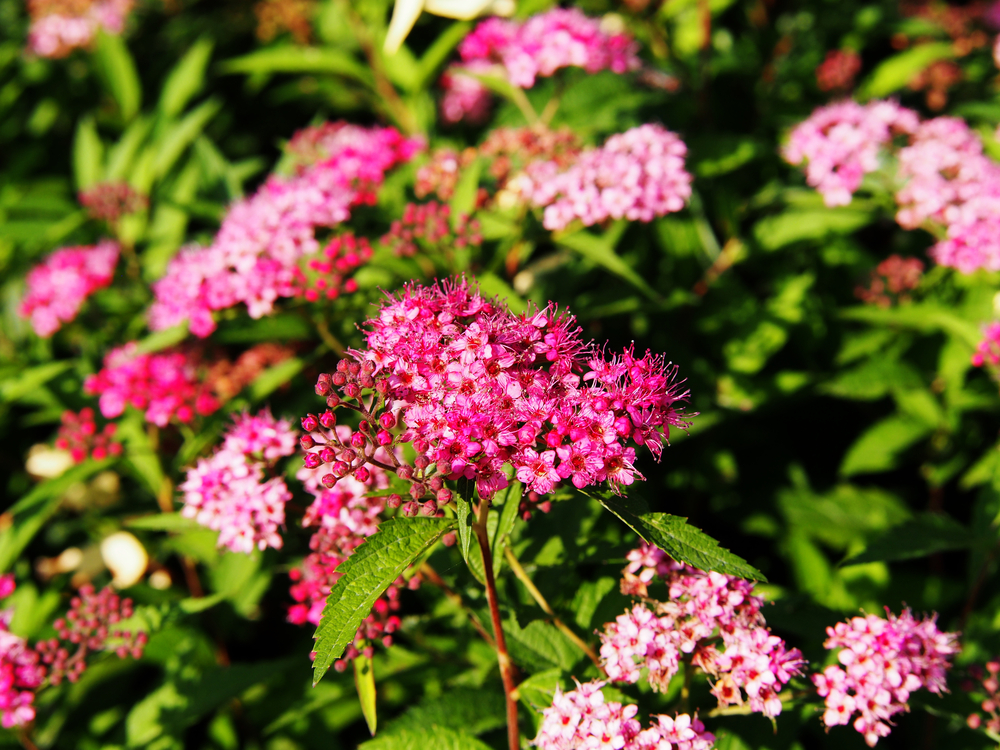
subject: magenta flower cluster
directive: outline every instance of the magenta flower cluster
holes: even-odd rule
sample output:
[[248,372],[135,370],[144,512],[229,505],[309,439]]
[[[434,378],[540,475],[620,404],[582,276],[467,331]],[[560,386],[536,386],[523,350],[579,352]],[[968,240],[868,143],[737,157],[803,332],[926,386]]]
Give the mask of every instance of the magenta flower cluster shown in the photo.
[[606,684],[597,680],[577,685],[575,690],[564,693],[557,686],[551,707],[543,710],[543,719],[533,745],[544,750],[710,750],[714,745],[715,736],[706,731],[700,720],[682,713],[672,718],[665,715],[653,716],[656,721],[644,730],[636,717],[638,706],[606,701],[601,689]]
[[[13,609],[0,610],[0,724],[6,729],[26,724],[35,718],[34,692],[43,682],[46,670],[41,666],[38,654],[28,646],[24,639],[9,632],[9,625],[13,615]],[[1,599],[13,592],[13,578],[5,575],[0,581],[3,589]]]
[[336,226],[348,219],[354,206],[374,201],[374,193],[389,169],[410,159],[422,145],[420,141],[405,138],[392,128],[367,128],[341,123],[326,127],[317,143],[312,144],[321,158],[290,177],[273,176],[252,196],[232,204],[213,243],[208,248],[190,247],[181,251],[171,262],[163,279],[153,284],[155,300],[149,311],[150,328],[157,331],[187,321],[191,332],[200,338],[209,335],[216,327],[212,312],[245,303],[250,317],[257,318],[270,314],[278,298],[296,296],[301,286],[300,260],[315,254],[322,248],[316,230]]
[[685,169],[686,144],[675,134],[656,124],[646,124],[609,138],[603,147],[584,151],[572,165],[563,170],[555,160],[531,163],[516,181],[515,190],[536,206],[545,207],[543,223],[548,230],[562,230],[577,218],[588,226],[610,219],[649,222],[656,218],[682,209],[691,195],[691,176]]
[[972,365],[980,367],[985,364],[996,365],[1000,364],[1000,323],[995,322],[985,326],[983,338],[978,345],[976,351],[972,356]]
[[184,506],[181,515],[219,533],[218,545],[247,555],[255,549],[282,548],[282,538],[278,530],[285,522],[284,505],[292,496],[281,477],[266,479],[266,466],[296,451],[296,433],[288,421],[274,418],[267,410],[257,415],[238,415],[226,433],[222,444],[208,459],[202,459],[187,473],[186,480],[178,487],[184,494]]
[[52,336],[62,325],[72,321],[87,298],[96,290],[106,287],[111,283],[119,256],[119,247],[114,241],[106,240],[94,246],[67,247],[53,252],[29,272],[26,278],[26,290],[18,309],[20,316],[30,319],[32,327],[39,336],[46,337]]
[[[294,603],[288,611],[289,622],[318,624],[329,592],[340,576],[336,569],[368,537],[375,533],[389,502],[398,508],[400,497],[374,494],[389,487],[388,474],[376,465],[360,478],[346,475],[329,488],[323,481],[324,470],[304,467],[296,476],[314,498],[303,519],[303,526],[316,529],[310,541],[310,552],[300,568],[291,570],[289,575],[293,582],[290,591]],[[379,642],[388,647],[392,642],[392,633],[399,627],[399,592],[409,584],[400,576],[375,603],[371,612],[363,622],[343,658],[334,663],[335,670],[343,671],[349,661],[363,651],[371,655],[371,644]],[[325,431],[325,439],[349,446],[355,433],[348,427],[339,425]],[[380,450],[377,457],[384,462],[389,456]],[[409,586],[416,586],[419,579],[412,577]]]
[[181,423],[189,423],[197,415],[208,415],[220,407],[219,401],[198,381],[198,359],[191,350],[169,349],[153,353],[141,353],[135,341],[110,351],[105,357],[103,367],[97,374],[89,376],[84,383],[85,393],[99,396],[99,406],[103,416],[110,419],[120,416],[129,405],[145,412],[145,420],[162,428],[173,419]]
[[947,691],[945,672],[950,667],[949,658],[959,651],[956,634],[942,632],[937,628],[935,616],[917,620],[907,608],[898,618],[887,610],[887,619],[872,615],[857,617],[827,629],[828,637],[824,644],[827,649],[840,649],[837,656],[840,666],[832,665],[811,677],[820,696],[825,698],[826,711],[822,717],[826,726],[847,725],[855,713],[854,728],[861,733],[869,746],[875,746],[880,738],[889,735],[892,716],[909,709],[907,703],[912,692],[923,687],[936,694]]
[[686,427],[679,405],[687,396],[676,380],[676,367],[650,352],[638,356],[631,348],[609,358],[582,340],[574,317],[552,306],[518,315],[496,300],[488,300],[464,280],[427,286],[409,284],[398,297],[389,297],[376,317],[367,322],[367,349],[350,352],[356,362],[341,361],[336,374],[322,376],[316,388],[332,408],[342,404],[363,413],[362,432],[355,434],[349,446],[332,443],[316,430],[321,426],[328,428],[337,421],[333,411],[305,418],[307,467],[330,466],[323,481],[331,485],[350,473],[366,477],[373,450],[411,442],[417,454],[414,467],[400,466],[390,451],[388,466],[411,482],[414,501],[433,491],[442,505],[451,498],[441,479],[474,479],[481,497],[489,498],[509,484],[504,467],[508,463],[527,490],[546,495],[564,478],[579,488],[607,481],[617,489],[642,477],[634,466],[635,446],[646,446],[658,460],[671,426]]
[[[134,4],[134,0],[92,0],[72,4],[55,2],[51,0],[29,0],[29,9],[32,15],[32,21],[28,33],[28,50],[39,56],[49,58],[65,57],[74,49],[89,46],[100,31],[116,35],[122,32],[127,18]],[[74,14],[66,10],[77,10]]]
[[655,611],[640,603],[608,625],[602,635],[601,659],[610,680],[634,683],[639,680],[641,670],[646,668],[648,681],[656,690],[665,690],[678,669],[681,660],[687,658],[713,679],[712,692],[722,706],[743,703],[742,691],[746,693],[750,709],[770,717],[779,715],[783,706],[778,693],[793,675],[800,674],[804,662],[798,649],[787,649],[783,640],[771,634],[761,613],[763,598],[753,595],[753,583],[715,572],[707,573],[672,561],[658,548],[646,544],[630,553],[622,589],[629,593],[644,595],[655,573],[666,583],[670,598],[664,602],[650,602]]
[[883,162],[882,148],[891,142],[895,135],[912,133],[918,129],[919,115],[890,101],[874,101],[864,105],[848,100],[818,108],[810,117],[792,130],[789,141],[783,150],[783,157],[792,164],[806,163],[806,179],[808,184],[819,191],[828,207],[848,205],[864,175],[876,171]]
[[511,84],[520,88],[532,88],[538,77],[551,77],[559,68],[580,67],[592,74],[606,69],[620,74],[640,68],[636,44],[628,34],[603,30],[601,20],[588,17],[578,10],[556,8],[521,22],[491,18],[480,23],[474,31],[463,40],[459,48],[461,62],[448,68],[441,81],[445,92],[441,107],[443,117],[448,123],[466,119],[474,123],[483,122],[488,114],[490,98],[487,88],[471,74],[490,75],[498,68]]

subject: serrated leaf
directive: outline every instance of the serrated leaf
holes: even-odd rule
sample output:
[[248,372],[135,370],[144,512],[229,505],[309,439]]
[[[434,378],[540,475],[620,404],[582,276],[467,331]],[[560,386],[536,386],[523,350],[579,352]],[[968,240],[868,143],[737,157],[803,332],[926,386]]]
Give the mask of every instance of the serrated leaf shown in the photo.
[[971,546],[975,539],[971,531],[946,515],[929,513],[923,513],[904,523],[891,529],[871,542],[864,551],[843,562],[842,566],[847,566],[879,561],[891,561],[913,559],[948,550],[965,549]]
[[329,594],[315,637],[314,684],[318,683],[334,660],[338,659],[353,640],[361,623],[371,610],[374,603],[408,566],[445,533],[455,527],[454,519],[416,518],[392,518],[380,524],[376,533],[367,539],[337,569],[340,577]]
[[504,552],[508,538],[517,520],[523,489],[522,482],[514,481],[509,484],[507,488],[497,495],[495,499],[502,497],[503,501],[501,510],[498,515],[498,521],[496,529],[490,537],[492,562],[494,576],[498,575],[502,567],[504,556]]
[[375,737],[377,725],[376,700],[376,685],[374,675],[372,659],[367,657],[363,652],[354,658],[354,666],[355,682],[362,711],[371,735]]
[[660,297],[635,270],[630,267],[622,258],[615,253],[613,245],[606,241],[604,237],[599,237],[587,231],[580,231],[569,234],[553,236],[556,244],[575,251],[587,259],[626,281],[636,288],[653,301],[658,301]]
[[134,60],[121,36],[99,32],[95,54],[96,66],[102,80],[117,104],[123,120],[128,122],[138,113],[141,103],[141,86]]
[[600,494],[584,493],[598,501],[623,521],[648,543],[656,545],[674,559],[704,571],[714,571],[743,578],[767,582],[763,574],[737,555],[719,546],[717,541],[699,529],[687,523],[688,519],[663,513],[651,513],[642,501],[621,497],[608,492]]
[[934,429],[922,421],[906,415],[896,414],[876,423],[863,432],[847,451],[840,468],[840,472],[844,477],[862,473],[882,472],[895,468],[900,454],[908,448],[931,433]]
[[419,731],[430,726],[460,730],[476,735],[505,726],[506,721],[504,693],[495,686],[479,688],[466,687],[436,696],[423,698],[420,703],[412,707],[384,727],[383,737],[408,731]]
[[492,750],[489,746],[471,735],[454,729],[434,726],[421,729],[408,729],[395,734],[370,740],[358,746],[360,750],[431,750]]
[[578,646],[568,639],[556,626],[542,620],[533,620],[523,630],[513,618],[504,622],[503,628],[511,658],[517,663],[533,671],[550,668],[554,666],[568,671],[584,657]]
[[170,72],[163,87],[159,102],[159,109],[167,118],[178,115],[203,86],[206,68],[211,55],[214,44],[210,37],[202,37],[196,41],[184,56]]

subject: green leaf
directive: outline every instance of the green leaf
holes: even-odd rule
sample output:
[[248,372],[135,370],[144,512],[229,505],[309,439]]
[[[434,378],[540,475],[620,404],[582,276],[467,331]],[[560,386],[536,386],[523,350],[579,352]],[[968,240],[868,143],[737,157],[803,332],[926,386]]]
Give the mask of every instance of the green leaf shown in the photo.
[[510,534],[513,529],[518,517],[518,512],[523,491],[523,484],[515,480],[509,484],[507,488],[495,496],[494,505],[498,500],[502,500],[497,526],[491,537],[491,552],[494,576],[498,575],[502,567],[504,556],[504,551]]
[[179,325],[155,332],[136,343],[136,354],[149,354],[157,352],[180,343],[187,337],[188,331],[186,325]]
[[562,670],[558,669],[552,669],[536,673],[523,680],[518,686],[518,693],[522,702],[535,713],[539,714],[551,706],[556,688],[559,687]]
[[874,424],[863,433],[847,451],[840,468],[840,472],[844,477],[862,473],[882,472],[895,468],[899,455],[906,449],[931,433],[934,429],[922,421],[906,415],[895,414]]
[[169,74],[163,87],[158,106],[161,112],[167,117],[174,117],[179,114],[204,85],[205,72],[213,49],[214,43],[210,37],[205,36],[197,40]]
[[651,513],[642,501],[621,497],[608,492],[600,494],[584,493],[598,501],[623,521],[648,543],[656,545],[674,559],[704,571],[715,571],[729,575],[766,582],[766,577],[740,557],[719,546],[718,542],[699,529],[688,524],[686,518],[663,513]]
[[572,669],[583,657],[582,651],[553,624],[540,620],[534,620],[522,629],[512,617],[503,626],[510,655],[514,661],[532,671],[544,670],[555,666],[567,671]]
[[[471,482],[466,482],[464,487],[460,485],[460,491],[455,493],[455,498],[457,514],[457,531],[459,543],[459,548],[465,560],[469,564],[469,557],[474,533],[472,529],[475,518],[473,513],[471,496],[474,486]],[[467,493],[470,497],[466,497]]]
[[100,77],[117,104],[122,118],[125,122],[129,122],[138,113],[141,103],[141,87],[135,63],[122,37],[100,32],[95,52],[95,64]]
[[884,308],[867,305],[847,308],[840,311],[840,315],[843,319],[869,323],[874,325],[893,326],[925,332],[945,332],[965,342],[974,349],[978,344],[982,335],[976,323],[965,319],[946,309],[932,304],[923,304]]
[[418,729],[407,729],[395,734],[370,740],[358,746],[360,750],[431,750],[491,750],[490,746],[471,735],[454,729],[434,726]]
[[753,230],[754,236],[764,250],[776,250],[796,242],[811,240],[820,240],[832,235],[840,235],[849,234],[871,223],[875,217],[874,213],[866,210],[849,207],[840,207],[809,210],[791,210],[772,216],[766,217],[757,222]]
[[862,83],[858,90],[858,98],[863,99],[884,97],[907,86],[914,77],[935,61],[955,57],[954,45],[945,41],[918,45],[891,57],[881,63],[873,72],[869,78]]
[[410,731],[420,731],[428,727],[445,728],[464,731],[476,735],[506,726],[504,693],[495,687],[485,687],[479,688],[465,686],[436,696],[425,696],[420,703],[410,708],[401,716],[390,722],[383,730],[383,737]]
[[188,114],[181,120],[175,124],[171,125],[164,135],[156,144],[156,155],[153,165],[154,176],[163,177],[172,168],[182,154],[201,134],[208,122],[221,108],[221,102],[216,99],[209,99]]
[[452,51],[472,29],[472,24],[467,21],[455,21],[446,30],[437,36],[435,40],[425,52],[419,63],[415,84],[418,89],[425,89],[435,78],[440,69],[444,65]]
[[153,448],[142,413],[130,409],[119,423],[116,435],[125,446],[124,457],[138,479],[143,482],[151,494],[155,497],[161,492],[165,478],[158,454]]
[[103,172],[103,153],[104,147],[96,128],[94,120],[91,116],[85,116],[78,121],[73,146],[73,164],[74,180],[78,190],[83,190],[101,181]]
[[128,528],[153,531],[183,531],[201,528],[194,519],[184,517],[179,513],[158,513],[123,520],[123,525]]
[[0,402],[11,402],[19,399],[34,392],[44,384],[72,367],[72,362],[66,361],[55,361],[29,368],[22,372],[16,377],[0,382]]
[[153,118],[139,116],[132,122],[114,146],[109,149],[107,159],[107,166],[104,177],[109,180],[125,180],[130,176],[130,172],[140,148],[148,137],[153,125]]
[[267,341],[311,340],[316,337],[315,331],[306,319],[299,315],[291,313],[276,313],[260,319],[239,318],[234,320],[221,321],[217,330],[213,335],[213,340],[225,344],[249,344]]
[[195,597],[190,597],[180,600],[177,604],[178,608],[185,614],[193,614],[204,611],[213,607],[225,600],[225,595],[221,593],[217,593],[209,596]]
[[375,737],[377,725],[376,702],[376,688],[372,660],[361,652],[354,660],[355,682],[362,711],[371,735]]
[[347,76],[370,86],[373,80],[370,70],[350,56],[329,48],[314,48],[294,46],[289,45],[260,50],[247,55],[224,62],[221,66],[222,72],[232,74],[236,73],[251,74],[296,73],[329,73]]
[[298,374],[305,367],[305,361],[297,356],[285,360],[261,372],[249,386],[248,396],[252,402],[256,403],[266,398],[275,390]]
[[444,534],[455,527],[455,521],[451,519],[419,518],[406,519],[392,518],[380,524],[376,533],[370,537],[338,566],[337,572],[341,575],[329,594],[315,637],[314,684],[318,683],[333,662],[340,657],[354,638],[358,628],[378,598],[402,573],[405,569]]
[[555,234],[553,238],[556,244],[578,252],[584,257],[631,284],[653,301],[659,300],[660,296],[647,284],[645,280],[620,257],[615,253],[613,245],[609,244],[605,238],[596,236],[586,231],[579,231],[565,235]]
[[842,566],[848,566],[871,562],[904,560],[924,557],[935,553],[950,550],[971,548],[975,538],[971,531],[946,515],[930,513],[923,513],[900,525],[892,528],[869,544],[864,551],[843,562]]
[[456,185],[455,191],[450,203],[451,214],[450,219],[452,227],[456,228],[463,217],[467,217],[471,215],[475,208],[483,162],[481,158],[477,158],[467,168],[463,170]]

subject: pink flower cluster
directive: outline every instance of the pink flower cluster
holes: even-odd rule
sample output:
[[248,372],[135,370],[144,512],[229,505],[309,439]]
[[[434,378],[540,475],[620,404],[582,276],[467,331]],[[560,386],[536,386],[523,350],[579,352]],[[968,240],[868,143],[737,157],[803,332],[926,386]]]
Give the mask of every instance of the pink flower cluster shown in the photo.
[[34,699],[34,690],[40,686],[45,677],[45,670],[39,663],[39,657],[26,643],[23,639],[9,632],[9,624],[13,614],[13,610],[0,611],[0,725],[7,729],[28,723],[35,718]]
[[973,273],[977,268],[1000,271],[1000,166],[984,154],[981,140],[961,118],[939,117],[922,123],[913,136],[910,144],[899,151],[899,179],[905,183],[897,194],[899,224],[908,230],[929,222],[945,227],[947,236],[929,252],[939,264],[956,268],[963,273]]
[[[308,433],[306,467],[330,466],[329,481],[368,469],[375,448],[389,449],[388,465],[410,482],[414,501],[434,492],[440,505],[450,501],[450,492],[441,487],[443,478],[475,480],[481,497],[490,498],[509,483],[503,467],[509,463],[526,489],[544,495],[565,478],[579,488],[605,481],[618,488],[642,477],[634,466],[635,445],[646,446],[658,460],[671,426],[686,427],[678,402],[687,398],[676,381],[676,367],[650,352],[638,357],[631,348],[611,358],[582,341],[575,318],[553,306],[516,315],[499,301],[484,298],[463,280],[427,286],[409,284],[398,297],[388,297],[377,317],[368,321],[367,350],[349,352],[355,361],[341,360],[334,375],[322,375],[316,389],[333,409],[341,404],[362,413],[362,431],[354,435],[349,446],[328,439],[316,429],[333,425],[337,419],[332,411],[302,420]],[[390,446],[411,442],[417,454],[414,466],[400,466]]]
[[645,544],[629,554],[630,563],[625,572],[623,592],[644,595],[654,573],[664,579],[669,591],[669,601],[655,603],[656,613],[640,603],[607,625],[602,636],[601,658],[610,680],[634,683],[639,680],[641,668],[647,669],[649,682],[655,689],[665,690],[684,656],[691,655],[691,662],[714,679],[712,691],[722,705],[743,704],[742,690],[746,692],[751,710],[772,717],[780,714],[782,707],[779,691],[794,675],[799,674],[804,663],[797,649],[787,650],[783,640],[770,633],[761,614],[763,599],[753,595],[753,583],[715,572],[706,573],[672,561],[659,549]]
[[987,363],[995,366],[1000,364],[1000,323],[991,323],[984,328],[984,336],[982,341],[978,344],[976,352],[972,356],[972,365],[980,367]]
[[[1000,733],[1000,660],[994,659],[986,663],[985,675],[983,669],[979,664],[970,666],[969,671],[970,680],[965,681],[963,689],[970,692],[981,688],[986,697],[979,705],[980,709],[987,714],[985,731],[995,734]],[[983,723],[983,715],[977,712],[972,712],[967,716],[966,723],[972,729],[979,729]],[[977,687],[971,680],[975,680],[981,684]]]
[[196,414],[205,416],[219,408],[219,402],[199,381],[197,372],[199,361],[193,350],[169,349],[149,354],[139,353],[136,341],[110,351],[105,357],[103,369],[85,380],[84,389],[87,394],[100,396],[99,404],[102,415],[108,419],[120,416],[128,405],[145,412],[145,420],[163,428],[173,419],[183,423],[190,422]]
[[94,246],[69,247],[58,250],[48,256],[28,273],[26,280],[26,292],[21,301],[18,312],[22,317],[30,319],[33,328],[39,336],[50,337],[64,324],[72,321],[87,298],[95,291],[108,286],[112,281],[119,254],[119,246],[112,241],[106,240]]
[[440,80],[445,92],[441,105],[443,120],[453,123],[464,119],[476,124],[486,120],[491,99],[488,89],[470,74],[491,74],[495,66],[500,66],[510,83],[521,88],[533,88],[537,77],[551,77],[559,68],[580,67],[592,74],[606,69],[620,74],[640,68],[636,44],[628,34],[602,31],[600,20],[587,17],[580,10],[556,8],[521,22],[492,18],[482,21],[473,32],[463,40],[459,48],[461,63],[450,66]]
[[[347,475],[334,484],[325,479],[323,471],[303,467],[297,476],[314,499],[303,520],[304,526],[316,529],[310,541],[310,552],[300,568],[292,570],[289,575],[293,582],[290,592],[295,604],[290,607],[288,616],[289,622],[318,624],[329,592],[340,576],[336,569],[368,537],[375,533],[388,503],[399,508],[400,496],[381,496],[372,494],[388,487],[388,474],[374,465],[362,478]],[[391,645],[393,632],[398,628],[399,593],[407,584],[401,577],[376,601],[372,611],[361,625],[345,656],[334,664],[335,670],[344,671],[347,663],[364,650],[370,655],[371,644],[379,640],[385,647]],[[349,445],[354,434],[350,428],[340,425],[327,430],[327,438]],[[409,585],[416,586],[419,579],[412,577]],[[381,451],[380,459],[389,459]]]
[[663,715],[653,717],[658,721],[644,730],[636,717],[638,706],[606,701],[601,689],[606,684],[597,680],[582,684],[578,684],[577,689],[564,693],[557,687],[551,707],[544,709],[542,723],[532,744],[543,750],[710,750],[714,745],[715,736],[707,731],[699,720],[686,714],[681,714],[673,718]]
[[90,46],[99,31],[117,35],[123,31],[125,21],[133,6],[133,0],[84,0],[73,3],[60,2],[60,0],[29,0],[28,6],[32,20],[28,35],[28,49],[40,57],[53,58],[66,57],[73,49]]
[[890,143],[895,135],[915,132],[919,124],[919,115],[890,101],[874,101],[864,105],[851,101],[843,101],[819,108],[807,119],[792,130],[788,144],[783,149],[783,157],[792,164],[806,163],[806,181],[821,193],[827,206],[848,205],[854,192],[858,189],[864,175],[878,169],[882,159],[881,149]]
[[284,523],[284,505],[292,497],[283,479],[279,476],[265,480],[265,463],[272,464],[280,458],[294,453],[296,448],[296,432],[287,420],[277,420],[267,410],[255,416],[244,414],[236,416],[220,448],[207,459],[200,459],[195,467],[189,470],[185,482],[178,487],[184,494],[184,507],[180,514],[218,532],[218,545],[247,555],[255,548],[282,548],[282,538],[278,530]]
[[61,424],[55,442],[55,448],[69,451],[75,464],[87,459],[102,460],[110,456],[119,456],[122,451],[122,444],[114,441],[117,425],[113,423],[105,424],[102,430],[98,432],[93,409],[87,407],[77,413],[67,410],[61,415]]
[[846,725],[857,711],[853,725],[871,747],[890,733],[891,717],[907,710],[910,693],[922,687],[936,694],[947,691],[945,672],[950,666],[948,659],[958,651],[957,634],[938,631],[935,615],[918,621],[907,608],[898,618],[887,611],[887,620],[872,614],[852,619],[827,628],[828,638],[824,644],[827,649],[840,649],[838,660],[842,666],[832,665],[811,677],[820,696],[825,698],[826,709],[823,719],[826,726]]
[[154,284],[154,301],[149,313],[151,329],[158,330],[188,321],[191,332],[204,338],[216,328],[212,312],[242,303],[254,319],[271,313],[276,299],[295,296],[301,286],[300,260],[321,250],[316,229],[336,226],[349,218],[353,207],[374,201],[374,193],[389,169],[410,159],[421,146],[420,141],[405,138],[392,128],[367,128],[341,123],[328,125],[309,139],[310,153],[320,155],[320,160],[301,168],[293,177],[273,176],[252,196],[232,204],[213,243],[208,248],[192,247],[182,250],[171,262],[164,278]]
[[677,135],[656,124],[647,124],[610,137],[603,147],[582,152],[574,163],[564,170],[555,160],[531,163],[517,181],[515,190],[536,206],[545,206],[543,224],[549,230],[562,230],[577,218],[587,227],[611,218],[648,222],[657,217],[681,210],[691,194],[691,176],[685,169],[686,146]]

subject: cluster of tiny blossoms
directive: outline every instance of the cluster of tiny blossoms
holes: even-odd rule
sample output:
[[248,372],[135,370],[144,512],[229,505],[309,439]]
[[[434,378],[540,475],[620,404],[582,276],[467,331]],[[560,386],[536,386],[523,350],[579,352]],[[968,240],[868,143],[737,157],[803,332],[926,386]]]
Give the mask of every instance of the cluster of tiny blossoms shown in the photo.
[[296,296],[301,288],[300,260],[321,250],[317,229],[335,227],[349,218],[353,207],[374,202],[375,192],[389,169],[410,159],[421,145],[419,141],[405,138],[392,128],[367,128],[341,123],[310,129],[309,137],[300,136],[292,141],[300,153],[305,149],[319,161],[302,166],[292,177],[272,176],[254,195],[231,206],[213,243],[208,248],[192,247],[183,250],[172,260],[164,278],[154,284],[154,302],[150,309],[150,327],[157,331],[188,320],[191,333],[204,338],[216,328],[212,312],[245,303],[251,317],[258,318],[271,313],[276,299]]
[[706,731],[700,720],[682,713],[674,718],[664,715],[655,716],[656,722],[644,730],[636,717],[638,706],[606,701],[601,689],[606,684],[597,680],[578,685],[577,689],[564,693],[557,687],[551,707],[544,709],[542,722],[537,736],[531,743],[542,750],[708,750],[714,746],[715,736]]
[[249,554],[255,548],[282,548],[282,538],[278,531],[285,521],[284,505],[292,497],[283,479],[279,476],[265,480],[266,466],[296,451],[296,432],[287,420],[278,420],[265,410],[257,415],[242,414],[235,417],[233,425],[227,430],[223,443],[209,458],[199,460],[196,466],[188,471],[186,479],[179,488],[184,494],[184,506],[180,514],[208,528],[219,532],[218,545],[236,552]]
[[948,659],[959,650],[956,634],[938,631],[935,615],[918,621],[907,608],[898,618],[887,611],[887,619],[872,615],[857,617],[827,629],[828,638],[824,644],[827,649],[841,649],[837,655],[841,666],[832,665],[811,677],[820,696],[825,698],[826,710],[822,718],[827,726],[846,725],[856,711],[858,715],[853,724],[869,746],[875,746],[880,738],[889,735],[892,716],[909,709],[907,703],[911,692],[923,687],[936,694],[947,690],[945,674],[950,665]]
[[78,413],[68,410],[63,412],[55,444],[56,448],[69,451],[74,462],[79,463],[87,459],[102,460],[110,456],[119,456],[122,451],[122,445],[114,440],[117,424],[108,423],[98,432],[93,409],[86,407]]
[[558,161],[541,161],[530,164],[517,181],[517,191],[536,206],[545,207],[543,223],[548,230],[561,230],[576,218],[588,226],[610,219],[650,222],[657,217],[681,210],[691,194],[691,176],[685,169],[686,146],[677,135],[656,124],[647,124],[610,137],[603,147],[582,152],[574,163],[564,170]]
[[895,303],[905,303],[910,301],[909,292],[917,288],[923,275],[924,263],[917,258],[907,258],[894,254],[879,263],[872,273],[867,287],[859,286],[855,288],[855,296],[864,302],[886,308],[890,307]]
[[357,282],[352,278],[348,278],[350,272],[367,262],[372,257],[372,251],[369,241],[363,237],[357,238],[351,231],[332,238],[318,257],[309,258],[306,262],[304,271],[299,281],[299,294],[308,301],[315,302],[324,297],[331,300],[339,297],[342,292],[351,293],[357,290]]
[[865,105],[850,101],[842,101],[819,108],[806,120],[794,128],[783,151],[784,159],[793,164],[806,163],[806,182],[820,192],[827,206],[847,205],[860,185],[864,175],[876,171],[881,164],[883,147],[890,143],[895,135],[915,132],[919,124],[918,114],[890,101],[874,101]]
[[[72,598],[68,615],[53,622],[58,637],[39,642],[33,649],[21,638],[8,631],[14,609],[0,610],[0,723],[5,729],[24,725],[35,719],[34,692],[45,683],[58,684],[65,680],[75,683],[86,669],[88,655],[102,651],[114,652],[119,658],[141,658],[147,639],[146,633],[124,630],[118,624],[133,615],[131,599],[122,599],[108,587],[97,593],[91,585],[79,588],[78,596]],[[14,589],[12,576],[0,577],[0,598],[9,595]]]
[[[365,539],[375,533],[387,507],[399,508],[400,496],[374,494],[389,487],[388,474],[374,464],[365,471],[333,481],[321,467],[301,469],[297,476],[314,499],[303,520],[304,526],[315,529],[310,542],[310,553],[300,567],[288,573],[293,582],[290,592],[295,603],[289,608],[288,621],[298,624],[318,624],[329,592],[340,576],[336,569]],[[336,671],[343,671],[349,661],[362,652],[371,653],[372,644],[378,640],[385,646],[391,645],[393,633],[398,627],[399,592],[408,585],[402,577],[391,585],[375,603],[343,657],[334,664]],[[319,432],[325,441],[337,443],[346,449],[353,444],[354,432],[343,424],[320,429],[302,438],[302,447],[312,448]],[[383,450],[376,455],[381,462],[390,460]],[[418,578],[412,577],[409,586],[417,586]]]
[[[660,355],[638,355],[630,348],[611,358],[582,341],[574,317],[551,306],[517,315],[500,302],[484,298],[463,280],[427,286],[409,284],[398,297],[388,297],[377,316],[367,322],[367,349],[349,352],[354,361],[342,360],[334,374],[321,376],[316,388],[331,409],[343,406],[361,413],[361,429],[346,447],[317,431],[320,426],[329,429],[337,421],[333,411],[303,419],[303,428],[311,434],[306,467],[329,466],[330,483],[350,474],[366,476],[369,464],[382,464],[410,482],[414,502],[432,493],[442,505],[451,499],[441,480],[465,478],[476,482],[481,497],[489,498],[509,484],[504,465],[509,463],[527,490],[547,495],[564,478],[579,488],[606,481],[617,489],[641,477],[634,465],[635,445],[646,446],[658,460],[670,428],[687,426],[678,405],[688,396],[676,381],[676,368]],[[410,442],[417,453],[413,466],[401,465],[391,447]],[[372,451],[381,447],[389,451],[385,462],[375,461]]]
[[122,33],[126,19],[134,4],[134,0],[28,0],[28,10],[31,17],[31,23],[28,34],[28,47],[31,52],[42,57],[51,58],[65,57],[74,49],[89,46],[100,31],[116,35]]
[[984,329],[984,336],[978,345],[976,351],[972,356],[972,365],[980,367],[987,363],[995,366],[1000,364],[1000,323],[995,323],[988,324]]
[[[972,665],[969,670],[970,679],[963,684],[963,689],[969,692],[978,689],[971,680],[978,681],[982,690],[986,695],[985,699],[980,703],[979,708],[988,715],[985,727],[986,731],[995,734],[1000,734],[1000,678],[1000,660],[994,659],[986,663],[986,674],[980,665]],[[968,715],[966,722],[971,729],[979,729],[983,723],[983,715],[977,712],[973,712]]]
[[148,354],[139,352],[136,341],[110,351],[105,357],[102,370],[86,379],[84,389],[87,394],[99,396],[99,406],[103,416],[110,419],[120,416],[128,405],[145,412],[145,420],[163,428],[173,419],[183,423],[190,422],[196,414],[205,416],[219,408],[219,402],[198,379],[199,360],[194,351],[186,349],[170,349]]
[[743,704],[742,690],[746,693],[751,710],[773,717],[781,713],[780,689],[795,675],[800,673],[804,662],[798,649],[788,650],[782,640],[769,632],[761,612],[763,598],[753,595],[753,583],[715,572],[706,573],[671,560],[658,548],[645,545],[630,553],[622,588],[625,593],[645,596],[648,584],[656,574],[666,582],[669,594],[667,602],[649,601],[655,611],[640,603],[608,625],[602,635],[601,657],[606,673],[611,680],[636,683],[645,667],[649,682],[656,690],[665,690],[684,658],[713,678],[712,692],[721,705]]
[[137,212],[148,207],[148,197],[138,192],[126,182],[100,182],[85,190],[79,192],[78,199],[91,218],[114,224],[123,216]]
[[522,88],[533,88],[537,77],[551,77],[559,68],[580,67],[592,74],[606,69],[620,74],[640,68],[636,45],[629,35],[602,30],[602,21],[585,16],[580,10],[557,8],[532,17],[523,22],[491,18],[481,22],[473,32],[463,40],[459,48],[461,62],[450,67],[441,79],[445,93],[442,103],[442,115],[448,123],[466,119],[473,123],[482,122],[488,113],[490,98],[486,87],[468,73],[489,74],[495,69],[501,70],[512,85]]
[[18,311],[21,316],[29,319],[34,330],[39,336],[50,337],[64,324],[72,321],[87,298],[95,291],[108,286],[112,281],[119,254],[119,246],[112,241],[106,240],[94,246],[69,247],[58,250],[48,256],[38,265],[31,269],[26,278],[26,290]]

